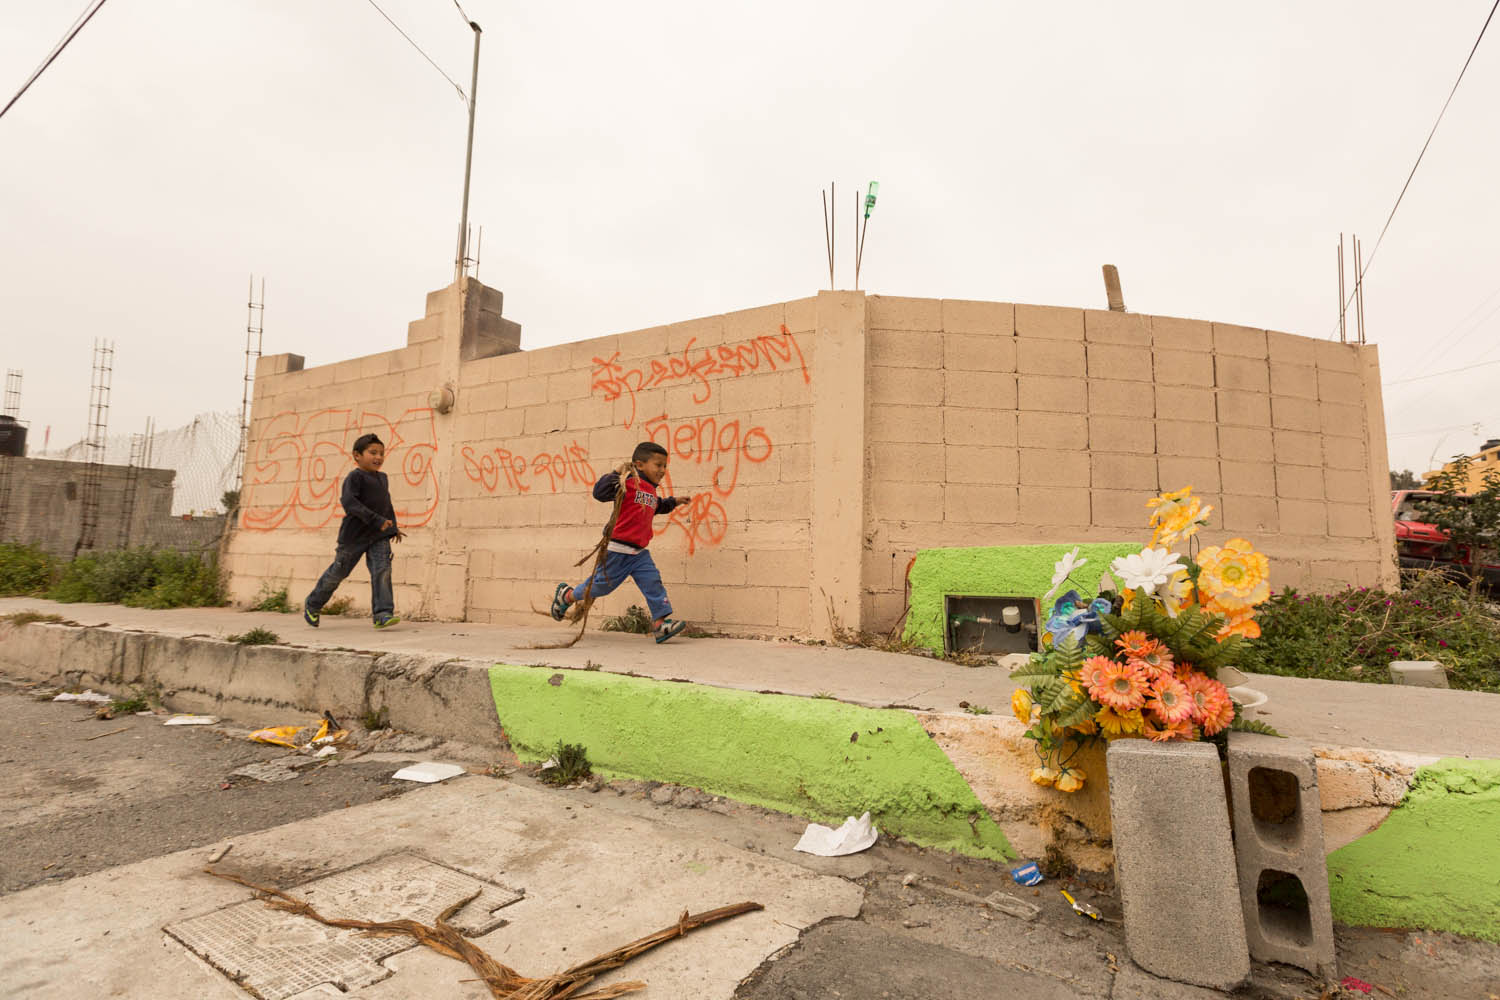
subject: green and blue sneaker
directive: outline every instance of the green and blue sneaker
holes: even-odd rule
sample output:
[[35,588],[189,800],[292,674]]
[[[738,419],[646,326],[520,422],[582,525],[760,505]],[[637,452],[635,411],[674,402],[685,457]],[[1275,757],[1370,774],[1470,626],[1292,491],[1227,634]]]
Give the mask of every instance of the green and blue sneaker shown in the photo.
[[401,620],[399,616],[395,614],[374,620],[374,627],[378,629],[384,629],[398,624]]
[[319,613],[311,610],[304,603],[303,612],[303,617],[305,622],[310,626],[315,628],[319,627],[320,621],[320,617]]

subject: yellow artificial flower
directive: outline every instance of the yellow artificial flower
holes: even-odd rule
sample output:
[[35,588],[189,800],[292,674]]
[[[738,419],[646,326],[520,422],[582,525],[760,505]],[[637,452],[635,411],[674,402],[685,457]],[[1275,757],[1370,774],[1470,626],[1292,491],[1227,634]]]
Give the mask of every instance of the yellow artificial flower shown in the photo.
[[1053,787],[1059,776],[1057,771],[1050,767],[1042,766],[1033,769],[1030,774],[1030,780],[1034,783],[1042,787]]
[[1199,588],[1211,602],[1224,609],[1235,610],[1250,608],[1267,600],[1270,595],[1268,558],[1262,553],[1255,552],[1249,541],[1235,537],[1221,546],[1210,546],[1201,551],[1197,559],[1200,567]]
[[1254,607],[1236,608],[1225,608],[1216,598],[1204,604],[1207,611],[1225,616],[1225,624],[1216,637],[1220,640],[1236,634],[1249,638],[1259,638],[1262,634],[1260,626],[1254,619]]
[[1086,735],[1094,735],[1097,731],[1097,725],[1093,719],[1088,719],[1069,728]]
[[1140,709],[1135,709],[1121,713],[1105,706],[1094,716],[1100,730],[1107,739],[1140,733],[1143,725],[1143,719]]
[[1195,534],[1202,527],[1207,525],[1213,507],[1204,505],[1200,499],[1191,496],[1192,486],[1160,495],[1147,502],[1152,511],[1148,523],[1153,529],[1152,546],[1170,546]]
[[1068,793],[1076,792],[1083,787],[1086,777],[1085,772],[1075,767],[1063,767],[1055,783],[1055,787],[1060,791]]
[[1011,700],[1012,709],[1017,719],[1028,726],[1032,720],[1033,700],[1029,691],[1024,688],[1018,688],[1013,693]]

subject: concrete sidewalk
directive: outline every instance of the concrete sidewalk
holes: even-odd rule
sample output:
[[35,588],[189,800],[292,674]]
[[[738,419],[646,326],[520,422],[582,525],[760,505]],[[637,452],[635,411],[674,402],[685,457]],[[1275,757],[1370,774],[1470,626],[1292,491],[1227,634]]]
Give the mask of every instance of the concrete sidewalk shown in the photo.
[[[749,691],[769,691],[802,696],[828,695],[842,702],[872,707],[900,706],[938,712],[957,712],[962,701],[1005,714],[1014,685],[1005,665],[968,668],[926,657],[771,640],[725,638],[677,640],[658,646],[645,636],[591,631],[571,649],[535,648],[567,639],[572,631],[540,620],[535,628],[456,622],[407,622],[389,631],[375,631],[364,618],[325,617],[319,629],[308,628],[299,616],[220,609],[143,610],[114,605],[72,605],[27,598],[0,599],[0,615],[29,610],[55,614],[87,626],[104,625],[165,635],[222,637],[260,626],[277,633],[284,643],[313,649],[422,654],[492,663],[586,668]],[[1372,748],[1423,755],[1500,758],[1500,731],[1492,723],[1500,713],[1500,695],[1257,675],[1250,682],[1271,699],[1253,715],[1288,735],[1316,745]]]

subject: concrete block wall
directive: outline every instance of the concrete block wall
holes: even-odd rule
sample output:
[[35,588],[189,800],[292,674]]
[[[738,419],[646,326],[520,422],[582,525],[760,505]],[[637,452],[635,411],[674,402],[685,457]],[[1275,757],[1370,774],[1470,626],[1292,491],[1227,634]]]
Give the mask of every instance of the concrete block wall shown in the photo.
[[[532,624],[556,581],[581,576],[573,564],[591,545],[607,511],[588,495],[594,478],[624,461],[637,440],[656,439],[671,452],[669,493],[696,495],[695,504],[660,522],[652,549],[680,616],[735,632],[827,634],[834,625],[885,631],[902,614],[906,565],[921,547],[1143,539],[1148,497],[1190,483],[1219,510],[1206,543],[1244,533],[1272,556],[1275,584],[1379,583],[1394,571],[1375,350],[1192,320],[992,302],[904,298],[841,292],[529,351],[514,350],[509,334],[475,351],[476,322],[507,331],[498,293],[471,280],[433,293],[400,349],[309,369],[294,354],[263,357],[258,373],[240,522],[229,549],[234,596],[245,600],[270,580],[300,598],[330,559],[338,520],[337,492],[354,436],[373,429],[391,444],[387,466],[402,523],[412,529],[395,565],[398,603],[406,613]],[[597,609],[610,615],[641,599],[628,584]],[[446,388],[454,405],[439,413],[428,396]],[[362,570],[347,592],[367,606]]]
[[984,302],[869,297],[870,529],[864,559],[864,626],[879,631],[893,627],[903,607],[905,568],[918,548],[1145,538],[1146,501],[1158,492],[1188,485],[1217,509],[1205,545],[1244,535],[1272,557],[1274,586],[1390,585],[1395,579],[1376,350],[1226,324],[1115,312]]

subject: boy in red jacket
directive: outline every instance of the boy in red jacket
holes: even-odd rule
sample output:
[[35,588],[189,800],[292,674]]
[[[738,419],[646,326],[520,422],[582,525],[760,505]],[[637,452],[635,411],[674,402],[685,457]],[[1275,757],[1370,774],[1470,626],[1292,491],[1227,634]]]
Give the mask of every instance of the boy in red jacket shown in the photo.
[[[557,585],[550,611],[552,618],[561,621],[570,605],[584,599],[586,590],[593,599],[609,594],[628,578],[633,578],[647,602],[653,621],[653,634],[657,643],[665,642],[685,629],[686,623],[668,617],[672,610],[658,570],[647,548],[653,535],[653,516],[668,513],[692,498],[658,497],[656,490],[666,471],[669,456],[663,446],[648,440],[637,445],[632,456],[634,471],[625,479],[625,498],[607,544],[606,560],[592,579],[574,587],[563,581]],[[619,473],[611,472],[600,478],[593,488],[593,495],[597,501],[614,504],[619,486]]]

